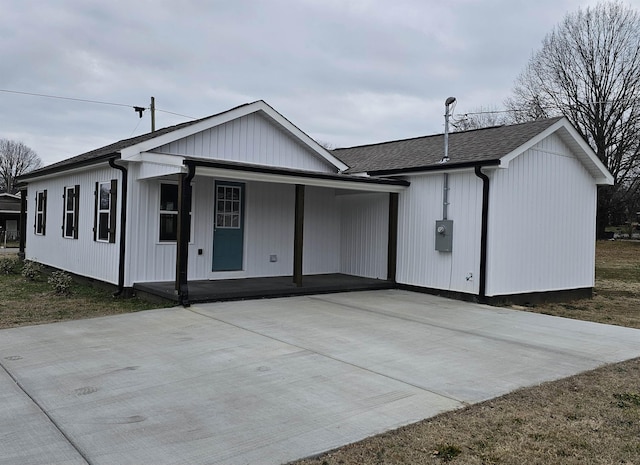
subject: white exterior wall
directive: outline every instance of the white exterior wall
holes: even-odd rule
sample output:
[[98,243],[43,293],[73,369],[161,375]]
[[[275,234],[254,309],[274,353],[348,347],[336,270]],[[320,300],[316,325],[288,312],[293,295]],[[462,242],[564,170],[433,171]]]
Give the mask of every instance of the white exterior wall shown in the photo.
[[[340,272],[340,210],[334,189],[305,186],[305,211],[303,239],[303,274],[312,274],[335,273]],[[288,274],[292,273],[293,254],[291,257],[290,268]],[[293,250],[293,234],[290,244]],[[291,223],[292,231],[295,224]]]
[[595,253],[595,223],[597,189],[593,179],[584,167],[571,153],[558,136],[552,135],[512,161],[506,169],[500,169],[490,174],[490,193],[487,292],[488,296],[592,287],[594,283]]
[[340,272],[346,274],[381,279],[387,279],[388,222],[389,218],[389,194],[383,193],[360,193],[340,195],[340,207],[341,230],[339,246],[340,250]]
[[[195,176],[193,183],[193,206],[192,239],[189,245],[188,280],[219,279],[269,276],[290,276],[293,271],[293,254],[295,185],[255,182],[245,182],[245,225],[243,270],[231,272],[212,272],[214,201],[214,178]],[[138,230],[133,221],[128,248],[131,260],[126,280],[129,287],[135,282],[170,281],[175,279],[176,243],[159,243],[159,180],[136,181],[132,187],[141,201],[131,205],[131,218],[137,218]],[[305,216],[303,270],[305,274],[334,273],[339,271],[340,216],[338,206],[333,189],[307,187],[305,193]],[[270,262],[270,255],[277,255],[277,262]],[[198,249],[202,249],[204,254],[198,255]]]
[[[120,224],[120,212],[122,184],[120,171],[109,167],[88,170],[41,181],[29,182],[28,187],[27,225],[25,233],[26,241],[25,257],[35,261],[80,275],[115,284],[118,282]],[[93,232],[95,208],[95,198],[94,194],[96,182],[107,182],[113,179],[118,179],[116,235],[116,243],[97,242],[93,240]],[[65,187],[70,187],[80,185],[80,204],[78,220],[78,239],[64,238],[62,234],[63,210],[63,195]],[[36,192],[47,189],[46,224],[46,232],[44,236],[34,234],[35,214],[36,210],[35,203]]]
[[[448,219],[453,220],[453,238],[452,253],[435,251],[435,223],[442,218],[444,176],[442,173],[410,176],[411,186],[399,195],[397,282],[408,285],[474,294],[478,294],[478,288],[482,199],[482,182],[472,171],[449,173],[449,194]],[[470,272],[474,277],[467,279]]]
[[257,113],[253,113],[201,132],[154,149],[153,152],[197,157],[205,159],[210,159],[258,164],[268,166],[336,173],[336,169],[328,161],[324,160],[273,124],[266,118]]

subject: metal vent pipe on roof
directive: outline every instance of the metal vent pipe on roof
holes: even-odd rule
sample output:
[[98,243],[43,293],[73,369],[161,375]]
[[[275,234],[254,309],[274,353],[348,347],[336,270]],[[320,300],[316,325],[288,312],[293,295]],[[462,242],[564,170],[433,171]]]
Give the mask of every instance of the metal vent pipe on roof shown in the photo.
[[[445,163],[449,162],[448,149],[449,117],[450,117],[450,106],[456,101],[456,97],[448,97],[445,102],[445,120],[444,143],[444,155],[440,162],[441,163]],[[443,212],[442,219],[447,221],[448,209],[448,198],[449,184],[448,173],[444,173],[443,198]]]

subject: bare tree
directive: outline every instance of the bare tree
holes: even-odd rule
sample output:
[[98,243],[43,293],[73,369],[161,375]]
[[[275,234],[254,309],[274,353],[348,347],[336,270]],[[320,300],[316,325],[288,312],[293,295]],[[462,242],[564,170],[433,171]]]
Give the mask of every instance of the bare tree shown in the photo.
[[481,107],[467,114],[455,115],[451,123],[455,131],[464,131],[508,124],[510,122],[508,115],[494,107],[492,108],[487,108]]
[[15,178],[32,170],[39,168],[42,164],[41,160],[34,150],[30,148],[23,143],[6,139],[0,139],[0,192],[14,193],[18,191],[15,186]]
[[638,12],[616,1],[602,3],[570,14],[544,39],[542,49],[535,54],[516,82],[512,96],[506,103],[513,112],[513,120],[520,121],[564,114],[594,149],[599,158],[612,174],[615,181],[614,186],[600,188],[598,198],[598,236],[603,237],[605,227],[613,216],[626,209],[625,204],[640,193],[640,137],[640,17]]

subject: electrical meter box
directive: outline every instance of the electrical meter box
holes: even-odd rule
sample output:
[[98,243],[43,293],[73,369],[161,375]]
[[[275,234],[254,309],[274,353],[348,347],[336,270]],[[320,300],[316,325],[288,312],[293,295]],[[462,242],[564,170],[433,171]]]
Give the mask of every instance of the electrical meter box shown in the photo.
[[437,220],[436,223],[435,246],[435,250],[442,252],[452,252],[453,225],[453,220]]

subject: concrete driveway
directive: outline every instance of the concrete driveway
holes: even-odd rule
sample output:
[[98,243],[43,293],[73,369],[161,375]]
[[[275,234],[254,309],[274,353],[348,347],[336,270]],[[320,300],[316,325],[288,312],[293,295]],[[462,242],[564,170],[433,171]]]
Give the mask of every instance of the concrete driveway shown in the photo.
[[564,377],[608,363],[640,356],[640,331],[471,304],[403,291],[391,290],[252,301],[210,304],[0,331],[0,464],[214,464],[281,463],[320,452],[448,410],[501,395],[514,389]]

